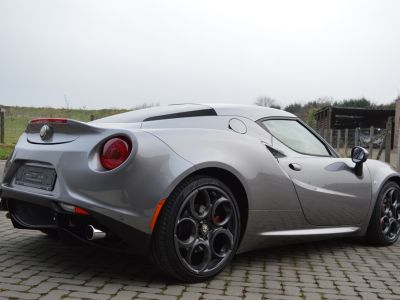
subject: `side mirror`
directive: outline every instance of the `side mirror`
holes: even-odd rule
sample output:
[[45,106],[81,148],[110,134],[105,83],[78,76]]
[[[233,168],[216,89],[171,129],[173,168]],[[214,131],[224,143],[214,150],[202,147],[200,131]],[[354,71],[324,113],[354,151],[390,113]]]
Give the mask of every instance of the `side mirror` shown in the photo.
[[354,169],[357,176],[362,176],[363,172],[363,164],[367,159],[369,154],[367,150],[359,146],[355,146],[357,147],[352,148],[351,154],[351,158],[354,163],[355,163],[355,167]]
[[364,163],[367,159],[369,154],[367,150],[359,146],[355,146],[357,147],[352,148],[351,154],[351,158],[354,163],[356,164],[360,164]]

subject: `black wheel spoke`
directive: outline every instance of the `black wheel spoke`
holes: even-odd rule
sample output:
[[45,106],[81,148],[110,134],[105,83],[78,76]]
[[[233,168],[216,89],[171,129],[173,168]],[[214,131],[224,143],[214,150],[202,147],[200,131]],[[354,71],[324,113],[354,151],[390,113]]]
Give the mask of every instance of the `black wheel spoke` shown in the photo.
[[392,205],[391,199],[388,195],[386,198],[386,200],[385,213],[387,214],[389,211]]
[[197,188],[190,193],[183,202],[179,211],[175,228],[174,235],[176,252],[183,265],[191,271],[197,274],[205,273],[214,270],[223,264],[233,251],[238,235],[239,222],[238,212],[233,201],[226,192],[216,186],[209,185]]
[[218,227],[223,226],[228,223],[233,213],[233,205],[230,199],[228,199],[224,197],[221,197],[217,200],[216,200],[212,208],[212,211],[211,216],[213,224]]
[[392,194],[391,209],[392,207],[393,212],[395,212],[397,207],[399,203],[399,193],[396,189]]
[[398,223],[398,221],[396,219],[392,218],[389,221],[389,233],[391,236],[395,236],[397,233],[399,228]]
[[204,271],[208,266],[211,260],[212,253],[209,245],[208,241],[203,241],[198,239],[188,250],[186,256],[186,260],[187,262],[194,271],[199,272]]
[[380,221],[381,225],[382,231],[385,235],[388,233],[389,229],[390,221],[389,219],[386,215],[382,217]]
[[210,195],[209,197],[208,191],[204,189],[205,190],[195,190],[192,196],[191,195],[189,201],[190,211],[191,215],[197,219],[204,219],[208,214],[210,210],[211,206]]
[[400,203],[398,203],[395,208],[394,215],[395,219],[398,221],[400,221]]
[[233,247],[234,239],[232,233],[227,229],[222,228],[218,228],[213,231],[211,236],[210,237],[210,247],[213,254],[214,255],[218,257],[222,258],[229,254]]
[[392,202],[394,193],[395,191],[394,189],[390,189],[387,193],[386,197],[391,201],[389,202]]
[[175,240],[179,245],[180,247],[184,247],[186,248],[191,246],[195,241],[197,237],[197,223],[193,219],[189,217],[187,217],[180,219],[177,223],[175,233]]

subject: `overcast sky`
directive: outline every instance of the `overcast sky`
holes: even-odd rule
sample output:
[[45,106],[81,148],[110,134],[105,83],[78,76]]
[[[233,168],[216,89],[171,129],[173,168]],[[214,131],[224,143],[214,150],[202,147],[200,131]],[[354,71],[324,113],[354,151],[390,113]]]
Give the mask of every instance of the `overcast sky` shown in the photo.
[[386,103],[395,99],[400,93],[400,1],[395,0],[291,1],[177,0],[159,1],[41,0],[32,1],[0,0],[0,104],[66,107],[64,94],[72,107],[102,108],[107,107],[130,108],[148,101],[163,104],[185,102],[208,102],[253,103],[258,96],[270,96],[283,105],[328,97],[337,99],[365,97],[378,103]]

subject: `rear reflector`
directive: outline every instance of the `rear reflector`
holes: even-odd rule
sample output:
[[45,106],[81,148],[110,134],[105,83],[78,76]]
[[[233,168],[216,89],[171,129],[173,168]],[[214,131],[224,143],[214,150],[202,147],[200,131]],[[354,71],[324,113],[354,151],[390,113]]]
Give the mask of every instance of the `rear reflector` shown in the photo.
[[79,207],[75,207],[74,212],[74,214],[79,215],[89,215],[89,212],[84,209]]
[[29,122],[32,124],[37,124],[54,123],[67,123],[67,119],[65,118],[35,118],[37,119],[33,119]]
[[153,214],[153,216],[150,225],[150,229],[153,231],[154,228],[157,220],[162,208],[164,205],[166,201],[165,199],[161,199],[158,203]]
[[63,203],[59,203],[62,209],[68,212],[78,215],[89,215],[90,213],[84,209],[82,208],[67,204]]

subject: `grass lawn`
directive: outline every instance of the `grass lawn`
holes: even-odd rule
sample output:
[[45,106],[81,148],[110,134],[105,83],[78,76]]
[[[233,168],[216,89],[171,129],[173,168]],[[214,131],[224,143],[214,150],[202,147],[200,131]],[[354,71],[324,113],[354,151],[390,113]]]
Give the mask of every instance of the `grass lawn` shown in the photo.
[[14,148],[14,146],[10,145],[0,145],[0,160],[6,160],[11,154]]
[[44,107],[45,108],[9,106],[11,107],[4,107],[6,111],[5,114],[5,144],[12,145],[16,143],[19,137],[25,130],[29,121],[34,118],[38,118],[42,117],[49,118],[53,118],[60,117],[73,119],[86,122],[91,120],[91,118],[97,119],[119,113],[125,112],[128,110],[120,109],[106,109],[96,110],[74,109],[60,109]]
[[[96,119],[128,111],[125,109],[102,109],[98,110],[54,108],[46,107],[28,107],[8,106],[4,106],[0,105],[5,111],[5,136],[4,138],[5,144],[0,144],[0,160],[4,160],[8,158],[12,152],[13,148],[21,134],[25,131],[27,125],[31,119],[43,117],[48,118],[53,118],[60,117],[73,119],[85,122],[89,121],[92,119]],[[136,109],[144,108],[146,106],[133,108]]]

